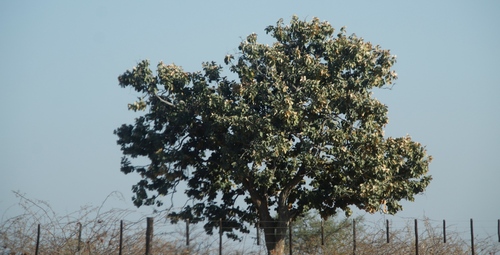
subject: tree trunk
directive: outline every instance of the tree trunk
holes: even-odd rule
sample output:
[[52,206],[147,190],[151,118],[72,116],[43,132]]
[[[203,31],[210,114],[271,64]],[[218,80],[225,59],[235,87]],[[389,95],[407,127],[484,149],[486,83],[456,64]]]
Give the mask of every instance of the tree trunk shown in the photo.
[[[266,215],[261,215],[264,219],[264,228],[266,247],[269,255],[285,255],[285,241],[287,237],[288,225],[289,227],[291,216],[288,207],[281,205],[284,203],[280,203],[277,209],[278,213],[277,218],[273,219],[266,211]],[[280,201],[285,201],[285,199],[280,199]]]
[[267,201],[267,197],[261,197],[255,190],[248,181],[246,182],[253,202],[258,211],[260,220],[260,226],[264,229],[266,248],[268,252],[268,255],[284,255],[285,251],[285,239],[286,241],[288,227],[290,223],[291,217],[290,209],[287,203],[288,197],[292,188],[302,179],[299,178],[295,178],[293,183],[286,189],[280,193],[277,209],[278,214],[276,218],[273,218],[270,214],[269,207]]
[[261,224],[262,228],[264,229],[266,246],[269,255],[285,255],[285,240],[287,236],[288,221],[278,220],[274,220],[270,222],[265,222]]

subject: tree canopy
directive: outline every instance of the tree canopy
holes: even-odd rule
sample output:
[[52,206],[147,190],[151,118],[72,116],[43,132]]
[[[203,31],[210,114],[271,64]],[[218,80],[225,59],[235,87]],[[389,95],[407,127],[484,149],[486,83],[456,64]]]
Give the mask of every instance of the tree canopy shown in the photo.
[[[192,222],[206,221],[206,229],[210,234],[220,218],[229,226],[224,231],[246,231],[246,223],[258,221],[265,225],[267,247],[270,253],[279,254],[283,249],[286,226],[297,217],[312,209],[317,210],[325,219],[340,210],[350,214],[350,205],[372,213],[382,208],[392,214],[402,209],[400,200],[413,200],[415,195],[424,191],[432,178],[427,174],[431,158],[423,146],[409,137],[385,137],[383,130],[388,122],[388,107],[373,97],[372,89],[390,86],[398,76],[392,67],[396,60],[389,50],[373,45],[354,35],[348,35],[343,27],[337,34],[331,25],[316,18],[304,22],[294,16],[288,25],[281,20],[264,30],[276,41],[271,45],[257,43],[257,34],[252,34],[240,43],[237,54],[225,56],[224,63],[237,78],[233,80],[224,75],[223,67],[215,62],[204,62],[200,72],[186,72],[179,66],[159,62],[154,74],[147,59],[118,77],[120,86],[134,88],[141,96],[136,102],[129,104],[129,110],[145,112],[131,124],[125,124],[115,130],[123,155],[121,169],[125,174],[137,172],[142,178],[133,188],[135,205],[162,205],[163,197],[172,193],[180,183],[186,183],[185,195],[194,201],[170,215],[176,219],[188,219]],[[136,157],[147,158],[148,165],[143,166],[133,163]]]

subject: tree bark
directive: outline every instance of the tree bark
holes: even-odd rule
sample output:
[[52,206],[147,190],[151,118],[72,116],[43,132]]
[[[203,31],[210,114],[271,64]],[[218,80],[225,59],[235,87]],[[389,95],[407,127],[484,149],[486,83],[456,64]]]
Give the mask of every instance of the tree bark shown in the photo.
[[277,209],[278,213],[277,218],[273,219],[267,210],[263,213],[261,213],[261,226],[264,228],[266,247],[269,255],[285,255],[285,241],[287,237],[287,233],[290,222],[290,212],[288,208],[281,202],[286,200],[281,200],[279,204]]
[[289,195],[293,187],[295,187],[300,181],[299,177],[303,177],[304,170],[302,167],[295,177],[279,195],[277,212],[278,212],[277,218],[274,218],[270,215],[269,208],[267,201],[267,197],[263,197],[254,189],[252,180],[243,179],[243,184],[248,189],[252,201],[258,212],[260,220],[260,225],[264,230],[264,237],[268,254],[269,255],[285,255],[285,241],[287,237],[287,232],[291,217],[291,213],[287,203]]
[[277,220],[267,221],[261,225],[264,230],[265,236],[266,247],[269,255],[285,255],[285,240],[287,236],[287,231],[288,221],[284,221],[280,219]]

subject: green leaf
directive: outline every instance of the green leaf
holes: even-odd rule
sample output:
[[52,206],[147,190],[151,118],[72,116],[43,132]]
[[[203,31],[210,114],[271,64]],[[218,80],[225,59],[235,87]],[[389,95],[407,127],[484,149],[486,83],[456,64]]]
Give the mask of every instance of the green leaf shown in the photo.
[[[206,220],[205,230],[212,232],[220,217],[232,225],[223,231],[229,231],[234,238],[233,230],[247,231],[246,224],[259,220],[277,228],[269,237],[282,240],[285,236],[279,225],[290,221],[312,209],[316,210],[324,217],[334,215],[339,209],[350,215],[350,205],[372,213],[387,205],[387,213],[395,213],[402,209],[399,200],[411,200],[429,185],[431,178],[428,174],[431,157],[427,155],[424,147],[409,137],[393,138],[384,136],[383,130],[388,121],[388,108],[372,96],[372,89],[390,85],[398,77],[392,69],[396,58],[387,51],[354,35],[348,36],[344,27],[335,36],[333,26],[314,17],[311,21],[303,21],[294,16],[286,26],[281,19],[264,30],[277,41],[272,45],[258,43],[256,34],[252,34],[240,43],[237,54],[223,57],[235,80],[223,76],[223,67],[212,61],[203,63],[201,72],[185,72],[179,65],[158,63],[156,76],[152,72],[147,61],[142,61],[131,71],[127,71],[119,77],[119,86],[134,88],[140,95],[139,100],[128,105],[130,110],[145,112],[131,125],[123,125],[115,131],[124,156],[121,169],[124,173],[137,172],[142,179],[133,188],[136,206],[160,204],[159,196],[180,190],[178,184],[186,183],[184,193],[197,204],[193,207],[184,207],[170,215],[176,219]],[[240,208],[245,202],[248,208]]]

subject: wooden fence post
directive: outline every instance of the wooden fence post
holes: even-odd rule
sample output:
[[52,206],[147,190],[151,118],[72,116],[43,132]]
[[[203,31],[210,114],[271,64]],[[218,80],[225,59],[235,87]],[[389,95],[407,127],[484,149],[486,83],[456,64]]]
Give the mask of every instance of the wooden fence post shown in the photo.
[[40,233],[40,224],[38,224],[37,229],[37,235],[36,244],[35,255],[38,255],[39,249]]
[[418,228],[417,219],[414,220],[415,224],[415,254],[418,255],[419,253],[418,237]]
[[257,221],[256,223],[257,239],[257,245],[260,245],[260,221]]
[[81,249],[81,239],[82,225],[79,221],[77,224],[79,225],[78,241],[77,248],[77,252],[79,253]]
[[321,245],[324,246],[324,221],[322,218],[321,223]]
[[151,255],[151,250],[153,235],[153,226],[154,218],[152,217],[147,217],[146,236],[146,250],[145,254],[147,255]]
[[186,219],[186,245],[189,249],[190,242],[189,231],[189,221],[190,223],[189,219]]
[[119,255],[122,255],[123,239],[123,220],[120,221],[120,225],[119,242]]
[[471,239],[471,254],[474,255],[475,255],[474,240],[473,225],[473,220],[471,217],[470,221],[470,225]]
[[353,221],[353,255],[356,255],[356,222],[354,218]]
[[389,221],[390,220],[386,219],[386,239],[388,244],[390,241],[389,225]]

